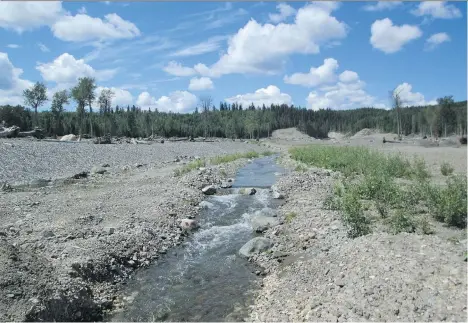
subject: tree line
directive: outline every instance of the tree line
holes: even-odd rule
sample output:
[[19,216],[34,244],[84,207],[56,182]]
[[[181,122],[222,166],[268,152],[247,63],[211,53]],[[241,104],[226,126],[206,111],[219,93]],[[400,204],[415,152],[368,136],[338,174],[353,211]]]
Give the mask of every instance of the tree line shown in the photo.
[[[363,108],[351,110],[340,110],[326,109],[315,111],[291,105],[274,105],[257,107],[252,104],[244,107],[240,104],[221,102],[216,108],[210,97],[203,97],[193,113],[184,113],[161,112],[156,109],[143,110],[133,105],[124,107],[111,105],[114,93],[108,89],[103,89],[97,98],[96,93],[95,79],[86,77],[78,79],[78,84],[69,91],[65,90],[57,92],[53,95],[50,111],[37,111],[48,100],[45,85],[38,82],[30,89],[24,90],[25,106],[0,106],[0,121],[4,121],[7,125],[17,125],[24,131],[38,126],[49,136],[61,136],[68,133],[96,136],[108,134],[115,136],[142,137],[156,136],[171,137],[200,137],[253,138],[267,137],[276,129],[295,127],[311,136],[318,138],[326,138],[329,131],[348,133],[354,133],[364,128],[372,128],[405,135],[416,134],[439,137],[453,134],[466,135],[467,129],[467,101],[455,102],[451,96],[440,98],[437,106],[422,106],[402,108],[398,97],[394,97],[395,107],[390,110],[371,108]],[[76,111],[65,111],[64,107],[72,99],[76,104]],[[99,107],[98,111],[93,111],[93,106],[96,102]]]

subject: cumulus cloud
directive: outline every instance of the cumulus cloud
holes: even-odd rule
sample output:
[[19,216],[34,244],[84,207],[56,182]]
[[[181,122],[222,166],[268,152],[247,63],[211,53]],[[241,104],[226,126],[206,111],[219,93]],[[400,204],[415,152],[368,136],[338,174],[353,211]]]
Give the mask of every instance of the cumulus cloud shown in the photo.
[[0,52],[0,105],[5,105],[9,104],[13,105],[22,104],[23,102],[22,92],[27,88],[31,87],[33,83],[27,80],[21,79],[20,77],[23,72],[23,70],[19,68],[15,68],[9,59],[8,54]]
[[279,11],[279,13],[275,14],[269,14],[269,18],[273,23],[277,23],[281,22],[285,20],[296,13],[295,9],[289,5],[285,3],[281,3],[276,6],[276,7]]
[[379,11],[390,10],[402,5],[403,2],[401,1],[379,1],[374,4],[368,4],[363,7],[365,11]]
[[74,84],[79,77],[94,77],[99,81],[110,80],[115,74],[117,70],[97,70],[85,63],[83,59],[77,59],[72,55],[65,53],[57,57],[53,62],[47,63],[40,63],[35,67],[41,74],[44,80],[54,82],[58,84],[69,85]]
[[447,33],[443,32],[439,33],[437,33],[430,36],[426,41],[426,50],[432,50],[439,46],[442,43],[451,41],[450,37]]
[[412,85],[406,82],[397,86],[394,92],[399,95],[402,102],[403,106],[414,106],[433,105],[437,105],[437,101],[434,99],[426,102],[424,95],[419,92],[412,92]]
[[306,99],[308,109],[319,110],[329,108],[336,110],[350,109],[374,106],[372,107],[385,108],[384,104],[380,102],[374,97],[368,94],[365,90],[365,82],[361,81],[357,73],[353,71],[346,70],[339,75],[339,80],[335,85],[322,87],[317,91],[311,91]]
[[451,19],[463,17],[461,11],[455,6],[451,4],[448,4],[444,1],[422,1],[418,6],[412,13],[416,16],[427,16],[431,17],[435,19],[439,18],[440,19]]
[[201,77],[199,78],[192,78],[190,81],[189,86],[189,90],[193,91],[197,91],[208,90],[215,88],[211,79],[207,77]]
[[241,104],[244,106],[248,106],[253,103],[256,107],[264,105],[269,106],[272,104],[285,104],[289,105],[292,104],[292,100],[291,96],[285,93],[281,93],[280,89],[273,85],[269,85],[268,87],[259,89],[252,93],[241,94],[225,99],[226,102],[231,103],[236,103]]
[[281,23],[277,25],[267,24],[263,25],[252,19],[233,36],[229,39],[227,51],[218,61],[209,67],[200,63],[191,68],[183,66],[173,61],[171,65],[178,64],[176,69],[167,67],[163,70],[177,76],[182,76],[180,70],[184,67],[184,74],[192,75],[196,73],[209,77],[219,77],[223,75],[238,73],[242,74],[247,73],[278,74],[282,68],[288,56],[292,54],[315,54],[319,53],[321,45],[325,45],[334,40],[345,38],[347,31],[346,24],[337,20],[331,13],[338,5],[332,3],[317,2],[309,4],[297,11],[294,22],[290,24]]
[[0,27],[13,30],[19,33],[26,31],[32,30],[39,27],[49,25],[55,22],[58,17],[64,13],[61,2],[57,2],[53,1],[49,2],[34,1],[9,1],[7,2],[0,2]]
[[176,76],[191,76],[196,74],[195,70],[193,68],[181,66],[183,65],[174,61],[172,61],[168,63],[169,64],[162,69],[169,74]]
[[311,67],[308,73],[295,73],[290,76],[284,76],[284,82],[290,84],[300,85],[308,87],[314,87],[324,83],[329,83],[335,81],[336,77],[335,71],[338,69],[338,63],[335,59],[331,58],[324,59],[323,65],[316,67]]
[[175,91],[169,94],[169,96],[163,96],[158,99],[156,99],[149,94],[147,91],[140,93],[137,100],[137,105],[144,109],[158,109],[158,111],[168,112],[183,113],[188,112],[194,109],[197,103],[197,97],[191,93],[186,91]]
[[123,19],[114,13],[104,16],[104,20],[97,18],[91,17],[85,14],[69,15],[62,16],[59,20],[54,23],[51,28],[55,37],[65,41],[77,42],[97,40],[128,39],[141,35],[139,29],[132,23]]
[[422,32],[418,26],[407,25],[407,24],[399,26],[393,24],[393,22],[388,18],[377,20],[371,25],[371,35],[370,42],[374,48],[378,49],[388,54],[400,51],[404,45],[422,36]]

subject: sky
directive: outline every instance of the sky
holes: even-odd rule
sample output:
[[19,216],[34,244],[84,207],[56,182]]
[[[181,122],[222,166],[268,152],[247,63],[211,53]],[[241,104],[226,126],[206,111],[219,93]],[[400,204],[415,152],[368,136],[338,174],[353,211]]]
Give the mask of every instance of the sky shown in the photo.
[[[366,107],[389,108],[390,92],[396,90],[406,106],[433,104],[438,97],[452,95],[456,101],[467,99],[467,2],[324,2],[37,2],[0,2],[0,104],[23,104],[22,92],[39,80],[47,85],[49,99],[57,91],[72,88],[80,77],[94,77],[97,82],[97,96],[105,87],[114,91],[113,103],[122,106],[134,104],[144,109],[185,113],[193,111],[201,98],[211,97],[217,106],[221,101],[246,105],[292,104],[314,110],[329,108],[339,110]],[[76,105],[72,103],[66,109],[74,110]],[[50,100],[42,109],[50,109]]]

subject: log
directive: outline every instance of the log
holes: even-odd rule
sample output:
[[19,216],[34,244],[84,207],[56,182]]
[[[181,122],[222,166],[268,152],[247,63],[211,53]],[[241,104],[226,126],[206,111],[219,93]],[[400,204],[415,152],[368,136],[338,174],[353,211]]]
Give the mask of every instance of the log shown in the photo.
[[38,128],[35,128],[34,130],[22,132],[18,132],[18,137],[29,137],[31,136],[39,139],[43,139],[44,137],[44,135],[42,129]]
[[2,127],[0,131],[0,138],[14,138],[18,136],[20,128],[16,126],[12,126],[8,128],[4,128]]

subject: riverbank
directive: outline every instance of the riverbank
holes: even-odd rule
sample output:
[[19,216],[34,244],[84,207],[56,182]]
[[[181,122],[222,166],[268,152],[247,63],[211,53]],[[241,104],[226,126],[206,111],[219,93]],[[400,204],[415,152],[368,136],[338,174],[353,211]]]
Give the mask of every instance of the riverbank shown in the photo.
[[[233,176],[238,168],[246,163],[247,159],[239,159],[226,164],[209,165],[180,176],[175,176],[173,172],[199,158],[230,153],[267,150],[261,146],[242,143],[235,147],[225,143],[209,143],[202,147],[193,145],[190,150],[185,146],[164,146],[167,153],[162,161],[153,159],[151,165],[143,162],[122,169],[121,164],[129,161],[118,151],[112,160],[106,159],[108,165],[97,165],[98,171],[91,171],[85,178],[69,179],[65,181],[52,181],[40,188],[27,187],[3,191],[0,195],[2,225],[0,229],[0,320],[5,321],[86,321],[101,320],[107,310],[120,305],[119,291],[138,268],[146,267],[155,262],[174,246],[179,244],[186,238],[178,226],[181,219],[195,217],[199,211],[198,203],[204,198],[201,188],[210,184],[218,184]],[[73,171],[89,169],[94,160],[85,167],[79,164]],[[64,170],[59,176],[70,176]]]
[[282,163],[293,172],[279,179],[277,189],[286,195],[285,203],[279,208],[279,217],[285,221],[283,225],[269,229],[264,235],[272,240],[274,245],[271,251],[252,258],[253,262],[265,268],[269,275],[263,279],[263,288],[258,292],[248,320],[259,321],[399,321],[405,320],[426,321],[467,321],[466,229],[448,228],[436,221],[429,220],[434,232],[429,234],[403,232],[396,234],[389,233],[386,227],[378,226],[373,233],[350,239],[339,210],[332,210],[323,204],[332,193],[339,174],[333,171],[303,166],[285,156]]

